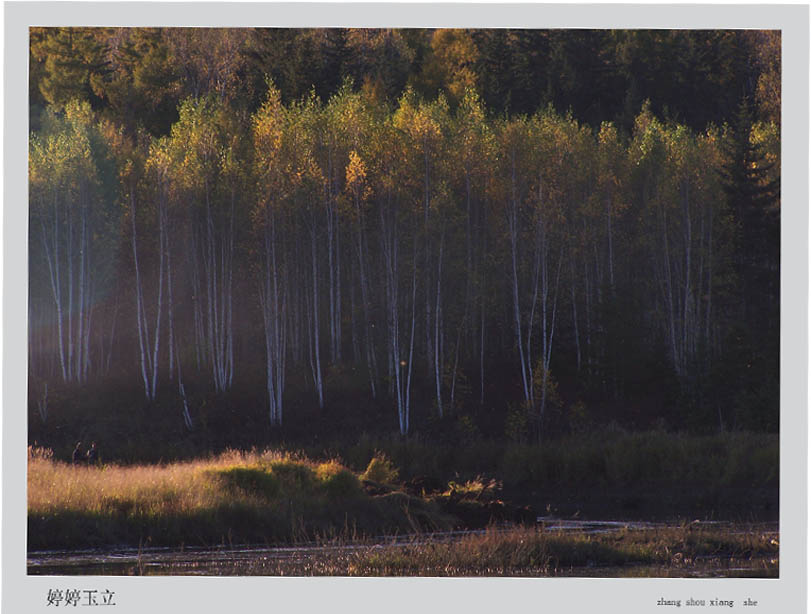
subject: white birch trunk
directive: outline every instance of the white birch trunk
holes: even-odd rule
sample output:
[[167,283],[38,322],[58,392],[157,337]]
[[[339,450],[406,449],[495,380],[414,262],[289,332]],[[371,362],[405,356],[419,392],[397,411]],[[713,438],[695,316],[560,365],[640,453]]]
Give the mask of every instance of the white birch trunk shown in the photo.
[[138,257],[137,241],[136,218],[136,202],[134,193],[131,189],[130,196],[131,212],[132,234],[132,244],[135,273],[136,313],[140,354],[141,372],[146,396],[147,400],[151,400],[151,389],[149,384],[147,358],[149,354],[149,348],[145,347],[145,338],[148,342],[148,330],[145,330],[145,321],[142,289],[140,277],[140,271]]
[[54,221],[52,233],[53,242],[50,246],[44,222],[41,222],[42,234],[42,240],[49,269],[51,286],[57,317],[57,330],[60,366],[63,381],[68,381],[67,368],[65,358],[63,323],[63,315],[62,292],[60,278],[58,204],[57,195],[54,191]]
[[413,369],[413,359],[417,312],[416,302],[417,274],[417,240],[415,235],[414,241],[412,279],[412,298],[411,302],[412,306],[411,324],[408,359],[407,363],[408,367],[408,371],[406,383],[406,398],[404,411],[400,420],[400,431],[402,435],[406,435],[409,431],[410,411],[410,397]]
[[686,374],[687,366],[687,361],[690,355],[689,349],[692,335],[690,318],[691,294],[691,254],[692,230],[689,199],[689,181],[685,181],[684,188],[683,205],[685,233],[685,272],[684,279],[682,327],[683,327],[682,338],[681,359],[682,363],[681,368]]
[[575,259],[574,254],[572,254],[569,261],[570,267],[570,275],[571,279],[570,286],[571,292],[572,314],[576,350],[577,372],[579,373],[581,369],[581,350],[580,337],[578,325],[577,304],[575,286],[576,288],[575,268],[574,263]]
[[318,283],[316,238],[315,221],[313,220],[311,231],[312,278],[313,288],[313,303],[312,307],[313,321],[314,351],[314,378],[318,398],[319,408],[324,408],[324,396],[320,357],[319,320],[319,310]]
[[68,344],[67,367],[68,380],[73,382],[74,378],[73,363],[74,351],[73,328],[73,296],[74,292],[73,275],[73,224],[70,206],[66,206],[65,211],[67,226],[66,238],[67,236],[66,248],[67,286],[68,299],[67,304],[68,311],[67,316],[67,340]]
[[165,251],[166,231],[163,217],[162,204],[159,204],[158,216],[159,226],[159,262],[158,289],[156,307],[153,350],[151,391],[150,394],[152,400],[156,399],[156,394],[158,374],[159,356],[160,336],[163,301],[163,287],[165,259]]
[[[168,303],[167,307],[168,327],[169,367],[169,377],[170,381],[174,379],[175,352],[174,319],[173,285],[171,259],[170,230],[168,215],[168,205],[164,210],[164,225],[166,229],[166,238],[165,240],[166,252],[167,283]],[[180,363],[178,357],[178,378],[180,378]],[[182,386],[182,384],[179,379],[179,385]]]
[[438,412],[440,418],[443,418],[443,409],[441,388],[442,368],[440,357],[440,332],[441,310],[441,291],[442,269],[444,242],[444,228],[441,233],[438,256],[436,290],[436,301],[434,315],[434,365],[436,389]]
[[513,302],[513,309],[516,329],[516,338],[518,347],[524,397],[525,401],[529,404],[531,397],[524,348],[522,329],[523,329],[519,298],[518,254],[518,210],[515,161],[515,151],[511,153],[512,161],[512,193],[508,215],[508,221],[511,251]]
[[86,238],[86,206],[84,202],[84,193],[79,197],[82,201],[80,204],[80,227],[78,277],[78,306],[77,310],[78,316],[77,336],[76,345],[76,362],[74,370],[75,378],[78,382],[82,382],[82,378],[84,362],[83,358],[84,336],[85,293],[86,277],[85,266]]
[[356,210],[358,219],[357,244],[360,279],[361,295],[361,299],[363,307],[365,339],[365,351],[369,373],[371,390],[373,398],[377,399],[377,392],[376,385],[377,375],[376,360],[370,322],[369,303],[370,299],[369,294],[367,277],[366,254],[363,227],[363,217],[360,205],[359,197],[356,193],[355,198]]

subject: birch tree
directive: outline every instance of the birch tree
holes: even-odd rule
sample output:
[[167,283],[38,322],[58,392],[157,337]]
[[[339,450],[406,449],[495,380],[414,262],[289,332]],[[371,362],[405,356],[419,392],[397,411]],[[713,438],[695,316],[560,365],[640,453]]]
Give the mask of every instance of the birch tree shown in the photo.
[[[342,217],[347,220],[352,239],[352,247],[357,268],[357,287],[361,304],[360,315],[356,314],[356,309],[349,310],[353,325],[353,345],[360,345],[358,329],[362,329],[363,345],[362,353],[365,359],[372,398],[378,398],[379,379],[377,341],[373,316],[376,305],[374,292],[373,269],[370,258],[369,226],[372,222],[371,215],[372,204],[370,186],[367,177],[366,151],[375,149],[374,136],[371,130],[374,121],[368,100],[344,87],[334,102],[334,109],[347,151],[344,169],[344,195]],[[358,317],[362,320],[362,325],[355,323]],[[353,287],[350,291],[354,297],[354,278]]]
[[[539,432],[541,431],[552,384],[551,375],[552,352],[557,324],[557,312],[561,272],[564,254],[561,230],[565,223],[564,202],[576,189],[575,185],[566,181],[567,176],[572,174],[578,166],[576,140],[579,132],[576,123],[547,114],[533,118],[530,135],[531,141],[535,146],[532,162],[536,169],[529,194],[532,211],[533,235],[532,296],[526,342],[529,376],[531,382],[530,399],[532,406],[536,407]],[[532,342],[536,304],[539,314],[539,331],[541,338],[540,357],[536,362],[533,357]],[[533,363],[538,365],[533,373]]]
[[193,298],[195,343],[198,356],[208,364],[215,391],[222,392],[231,387],[234,373],[233,340],[233,298],[235,223],[240,186],[237,134],[227,120],[227,108],[213,98],[203,99],[189,99],[181,105],[179,122],[173,126],[170,145],[173,164],[173,178],[177,188],[177,195],[189,217],[191,245],[188,254]]
[[319,209],[323,202],[323,192],[326,180],[316,158],[316,151],[320,137],[320,103],[313,95],[293,105],[289,109],[285,136],[288,143],[288,173],[291,180],[291,194],[293,210],[299,215],[308,232],[308,250],[310,286],[305,294],[306,299],[311,372],[320,409],[324,407],[324,381],[321,354],[321,276],[319,267],[321,260],[321,217]]
[[[61,380],[68,382],[86,383],[93,367],[100,368],[100,357],[95,365],[91,341],[97,304],[109,289],[110,278],[116,261],[115,245],[111,240],[117,221],[114,186],[115,174],[111,153],[87,103],[68,103],[63,114],[48,114],[41,136],[32,136],[29,155],[30,169],[29,175],[32,245],[41,254],[31,262],[42,267],[32,269],[32,276],[46,280],[46,284],[33,284],[32,288],[48,288],[52,303],[56,339],[53,345],[58,361]],[[46,297],[32,296],[32,303],[37,304]]]
[[[530,139],[528,122],[524,117],[501,123],[497,132],[499,155],[497,170],[497,177],[493,183],[494,199],[504,203],[502,213],[504,217],[509,254],[508,259],[512,318],[519,361],[519,369],[524,402],[528,408],[532,406],[533,400],[531,368],[531,356],[527,355],[525,343],[532,325],[525,312],[525,275],[523,266],[525,246],[523,230],[526,226],[527,208],[526,200],[529,192],[528,178],[531,170],[526,168],[529,162],[526,152],[526,146]],[[533,275],[533,281],[538,277]]]
[[433,371],[437,408],[440,418],[443,414],[442,391],[442,367],[443,361],[440,334],[442,327],[441,302],[442,274],[445,234],[445,222],[439,208],[433,201],[440,187],[441,179],[438,175],[438,160],[443,156],[444,144],[443,126],[447,126],[447,104],[442,97],[430,104],[419,102],[413,92],[408,90],[400,100],[393,122],[407,140],[409,155],[406,162],[414,174],[422,177],[423,235],[423,281],[425,353],[429,373]]
[[261,254],[257,277],[264,335],[266,360],[266,383],[269,407],[269,421],[272,426],[280,426],[283,422],[283,395],[284,391],[287,335],[285,314],[287,296],[284,281],[284,254],[281,245],[281,235],[284,231],[285,174],[282,149],[286,118],[278,90],[271,83],[266,100],[253,118],[253,132],[257,185],[257,201],[254,211],[254,221]]

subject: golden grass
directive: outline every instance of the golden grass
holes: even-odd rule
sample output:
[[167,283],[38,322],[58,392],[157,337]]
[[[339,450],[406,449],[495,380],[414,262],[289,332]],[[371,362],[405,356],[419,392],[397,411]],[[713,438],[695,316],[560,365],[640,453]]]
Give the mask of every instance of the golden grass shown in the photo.
[[503,488],[503,484],[499,481],[492,478],[486,478],[482,476],[478,476],[472,480],[468,480],[463,483],[458,483],[452,480],[448,484],[448,490],[443,494],[448,496],[453,495],[480,500],[491,500],[496,498]]
[[399,479],[399,472],[391,460],[383,453],[377,452],[372,458],[363,474],[361,474],[361,479],[388,485],[394,484]]
[[269,450],[244,452],[231,450],[205,459],[157,465],[125,466],[77,466],[53,460],[46,455],[28,453],[28,508],[29,548],[36,549],[62,547],[67,548],[121,544],[138,545],[144,539],[155,545],[177,545],[190,542],[202,546],[224,542],[247,543],[306,541],[317,537],[398,532],[412,526],[415,513],[428,527],[441,528],[450,523],[433,504],[400,493],[401,499],[368,496],[363,490],[359,478],[336,459],[318,463],[299,455]]
[[[124,466],[106,465],[100,467],[81,465],[77,466],[38,457],[28,458],[28,514],[44,514],[66,510],[77,510],[101,513],[128,505],[136,506],[139,511],[151,514],[187,512],[195,509],[213,507],[228,502],[231,495],[214,477],[214,473],[236,467],[257,467],[269,466],[275,461],[294,459],[273,451],[255,452],[243,452],[230,450],[208,459],[157,465]],[[299,463],[316,464],[297,459]]]

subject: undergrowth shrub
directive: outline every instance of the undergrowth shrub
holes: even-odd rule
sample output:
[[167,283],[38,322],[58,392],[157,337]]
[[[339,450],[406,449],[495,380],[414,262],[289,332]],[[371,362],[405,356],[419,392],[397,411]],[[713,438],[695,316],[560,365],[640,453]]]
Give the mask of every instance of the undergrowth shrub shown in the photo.
[[315,483],[315,473],[312,467],[299,461],[288,459],[271,461],[269,465],[269,469],[282,485],[283,488],[290,491],[311,491]]
[[392,485],[398,480],[399,472],[390,459],[382,453],[377,452],[371,459],[365,471],[361,476],[361,479],[382,484]]
[[230,468],[218,470],[216,473],[224,482],[226,486],[238,489],[249,494],[257,494],[269,499],[277,496],[280,491],[280,481],[278,476],[265,470],[260,467],[230,467]]
[[510,486],[519,486],[531,483],[538,483],[542,481],[543,453],[539,447],[525,444],[516,444],[506,447],[502,461],[501,466],[504,483]]
[[528,436],[528,421],[526,411],[514,408],[510,410],[505,421],[504,431],[507,439],[515,443],[525,443]]
[[606,461],[608,478],[614,483],[625,485],[641,482],[648,482],[663,478],[668,468],[679,462],[672,454],[672,446],[665,433],[654,432],[641,436],[634,434],[627,436],[619,445],[615,444],[610,446]]
[[328,497],[332,499],[342,499],[356,496],[361,493],[360,483],[356,475],[335,461],[328,462],[319,464],[316,470],[316,476],[321,483]]
[[503,486],[501,482],[492,478],[487,478],[482,476],[478,476],[474,479],[459,483],[453,480],[448,483],[447,495],[456,495],[465,498],[470,498],[482,501],[489,501],[496,500],[502,490]]
[[544,442],[539,445],[509,444],[502,448],[504,453],[496,464],[505,484],[510,487],[524,486],[543,487],[571,486],[582,487],[602,486],[631,487],[657,484],[672,485],[747,487],[777,486],[779,476],[779,441],[776,436],[747,433],[728,433],[709,436],[695,436],[658,430],[639,433],[616,431],[596,433]]
[[725,470],[721,478],[722,483],[727,486],[748,487],[764,486],[777,483],[779,476],[779,443],[776,437],[770,442],[764,445],[762,438],[741,433],[727,435],[726,440],[729,451],[725,465]]

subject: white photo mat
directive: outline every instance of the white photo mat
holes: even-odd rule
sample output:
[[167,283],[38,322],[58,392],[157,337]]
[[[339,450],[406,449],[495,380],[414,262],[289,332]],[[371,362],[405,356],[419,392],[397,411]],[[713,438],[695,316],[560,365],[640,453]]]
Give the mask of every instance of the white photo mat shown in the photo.
[[[113,590],[116,605],[108,611],[117,614],[190,611],[194,614],[260,612],[430,612],[444,610],[463,613],[496,612],[664,612],[675,608],[655,605],[659,599],[706,599],[734,600],[732,611],[758,614],[806,611],[807,544],[808,194],[808,5],[701,5],[519,4],[233,3],[99,3],[5,3],[5,68],[3,260],[2,611],[11,614],[61,611],[47,605],[48,589]],[[284,578],[28,576],[26,572],[26,382],[27,246],[28,26],[118,26],[439,27],[782,29],[783,92],[781,205],[782,209],[780,579],[566,579]],[[746,597],[758,601],[757,607],[743,606]]]

